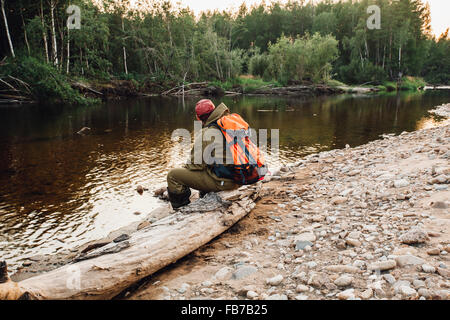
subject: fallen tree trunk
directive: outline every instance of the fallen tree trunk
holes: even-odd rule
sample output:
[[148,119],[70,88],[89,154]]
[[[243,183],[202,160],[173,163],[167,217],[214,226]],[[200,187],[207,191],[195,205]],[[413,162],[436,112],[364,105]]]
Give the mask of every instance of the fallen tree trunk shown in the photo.
[[90,251],[88,256],[78,257],[77,262],[17,283],[8,282],[0,285],[0,299],[16,298],[25,296],[34,299],[111,299],[133,284],[176,261],[202,246],[221,234],[251,211],[255,205],[254,201],[258,196],[262,185],[259,183],[253,186],[242,187],[238,190],[218,193],[219,197],[215,204],[200,202],[207,201],[216,194],[211,194],[190,204],[181,210],[146,227],[134,233],[125,241],[115,243]]

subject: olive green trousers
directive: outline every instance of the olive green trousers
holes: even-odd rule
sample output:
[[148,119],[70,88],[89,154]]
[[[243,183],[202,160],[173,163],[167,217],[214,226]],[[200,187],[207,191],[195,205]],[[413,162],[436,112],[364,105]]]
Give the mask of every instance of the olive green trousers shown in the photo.
[[205,170],[191,170],[184,168],[177,168],[170,170],[167,176],[168,190],[173,193],[177,194],[181,194],[186,192],[188,187],[197,190],[205,192],[217,192],[227,190],[232,190],[240,187],[232,181],[228,180],[219,180],[215,179]]

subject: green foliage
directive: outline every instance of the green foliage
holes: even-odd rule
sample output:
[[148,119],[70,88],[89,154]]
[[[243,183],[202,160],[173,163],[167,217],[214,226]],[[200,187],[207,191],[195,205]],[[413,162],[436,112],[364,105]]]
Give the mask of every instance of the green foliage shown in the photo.
[[32,94],[38,101],[54,102],[63,101],[75,104],[87,104],[93,102],[90,100],[85,98],[77,91],[72,88],[67,78],[59,73],[55,68],[32,57],[21,57],[14,62],[7,65],[1,72],[0,76],[11,75],[31,85]]
[[[396,81],[399,74],[423,78],[431,83],[448,84],[450,76],[450,41],[447,33],[438,40],[430,38],[430,9],[419,0],[360,0],[323,1],[315,3],[311,1],[290,1],[285,4],[278,3],[262,4],[246,8],[244,4],[236,13],[215,11],[204,13],[197,19],[189,9],[173,8],[170,2],[139,1],[146,4],[145,10],[131,10],[127,0],[102,1],[101,9],[90,0],[76,0],[42,1],[42,18],[40,0],[6,1],[6,9],[13,41],[20,59],[28,55],[40,63],[49,62],[55,72],[69,76],[103,80],[118,79],[133,79],[140,83],[151,81],[163,86],[198,81],[214,81],[224,83],[236,81],[241,73],[248,73],[261,78],[266,82],[274,79],[284,84],[303,81],[326,82],[333,78],[346,83],[382,85],[388,81]],[[65,22],[67,18],[66,9],[70,3],[80,6],[82,13],[81,30],[67,30]],[[369,30],[366,25],[368,6],[375,3],[381,8],[382,29]],[[50,8],[50,2],[55,3],[55,36],[53,41],[52,22]],[[8,49],[0,49],[2,56],[10,54]],[[57,51],[58,63],[53,55],[53,48]]]
[[268,70],[273,79],[277,80],[281,83],[286,84],[290,81],[302,81],[306,79],[311,80],[315,82],[326,81],[330,78],[330,72],[332,68],[332,62],[336,60],[338,55],[337,40],[331,36],[322,36],[317,33],[312,36],[307,35],[303,38],[291,39],[283,36],[274,44],[269,44],[269,52],[268,54],[269,66]]
[[405,91],[416,91],[420,88],[424,87],[426,84],[426,83],[422,78],[416,77],[403,77],[401,81],[399,87],[400,90]]
[[445,33],[441,35],[437,42],[433,40],[430,40],[430,50],[422,71],[422,74],[427,82],[434,84],[449,85],[450,83],[450,40],[448,36],[449,29]]
[[283,86],[276,81],[264,81],[263,79],[257,78],[245,77],[241,76],[241,77],[234,78],[223,82],[218,81],[214,81],[210,82],[210,84],[221,88],[225,91],[229,91],[238,88],[242,89],[242,93],[249,93],[253,92],[258,89],[271,86],[274,87],[278,87]]

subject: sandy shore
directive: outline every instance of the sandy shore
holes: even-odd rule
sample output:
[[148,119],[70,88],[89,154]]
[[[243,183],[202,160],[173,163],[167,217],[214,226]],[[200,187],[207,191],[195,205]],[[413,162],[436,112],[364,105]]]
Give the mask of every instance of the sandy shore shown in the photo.
[[[438,127],[392,136],[357,147],[311,155],[293,165],[284,167],[264,184],[262,197],[253,211],[226,233],[172,266],[166,268],[132,288],[121,298],[134,299],[285,299],[296,300],[319,299],[450,299],[450,216],[449,212],[450,200],[450,123],[446,119]],[[450,115],[450,104],[439,107],[435,113],[446,118]]]

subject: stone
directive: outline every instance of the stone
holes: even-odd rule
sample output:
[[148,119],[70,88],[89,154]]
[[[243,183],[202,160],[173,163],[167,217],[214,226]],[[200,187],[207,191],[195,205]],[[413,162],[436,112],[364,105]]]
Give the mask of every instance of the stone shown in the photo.
[[418,252],[418,250],[416,248],[409,246],[407,247],[396,248],[393,252],[393,254],[397,256],[410,254],[413,255],[417,254]]
[[425,260],[422,259],[418,257],[411,255],[403,255],[395,258],[395,260],[397,264],[399,267],[403,267],[411,265],[421,265],[425,263]]
[[123,234],[119,236],[112,241],[116,243],[120,242],[125,241],[131,238],[130,237],[128,234]]
[[440,252],[439,248],[431,248],[433,249],[429,249],[427,252],[428,255],[439,255],[440,253]]
[[425,282],[421,280],[416,279],[414,280],[413,281],[413,286],[418,289],[418,288],[425,287],[426,287],[426,286]]
[[283,294],[276,294],[268,296],[265,300],[288,300],[287,296]]
[[240,267],[233,273],[231,278],[234,280],[240,280],[254,273],[258,270],[256,267],[252,266],[244,266]]
[[399,239],[402,243],[407,244],[417,244],[424,243],[429,240],[428,234],[424,230],[416,228],[410,230],[406,233],[402,235]]
[[142,222],[137,226],[137,230],[140,230],[152,224],[148,221],[144,221]]
[[391,283],[391,285],[395,283],[396,280],[395,277],[390,274],[384,274],[383,276],[384,280],[386,280],[390,285]]
[[432,296],[430,290],[429,290],[425,288],[421,288],[417,290],[419,291],[418,292],[419,296],[427,298],[427,299],[431,297]]
[[283,276],[279,274],[280,275],[275,276],[271,278],[266,279],[266,284],[273,286],[276,286],[280,284],[283,280]]
[[436,272],[436,268],[428,264],[423,264],[422,266],[422,270],[427,273],[434,273]]
[[346,197],[339,196],[335,197],[331,199],[331,203],[334,205],[342,204],[346,202],[347,202],[348,198]]
[[306,295],[299,295],[295,296],[295,299],[298,300],[303,300],[301,301],[305,300],[308,300],[308,296]]
[[408,180],[404,179],[398,179],[400,180],[395,180],[394,183],[394,187],[397,188],[401,188],[406,187],[410,185],[410,182]]
[[372,298],[373,294],[373,290],[370,288],[366,289],[368,290],[363,291],[360,295],[360,297],[363,299],[367,299],[365,300]]
[[437,273],[443,277],[448,278],[450,277],[450,270],[445,268],[438,267],[437,269]]
[[406,298],[412,298],[417,296],[417,294],[416,290],[408,286],[401,286],[399,289],[402,296]]
[[183,283],[179,289],[176,290],[181,294],[184,294],[190,287],[190,285],[186,283]]
[[343,265],[333,265],[329,266],[326,266],[325,269],[331,272],[342,273],[359,273],[362,271],[358,268],[353,266]]
[[207,281],[202,282],[201,285],[205,287],[210,287],[212,284],[212,282],[207,280]]
[[312,232],[305,232],[300,234],[296,236],[295,237],[294,242],[295,244],[300,241],[301,242],[309,242],[314,243],[312,242],[316,241],[316,237],[314,233]]
[[347,300],[355,297],[354,293],[354,289],[352,288],[353,289],[348,289],[337,294],[337,298],[340,300]]
[[346,241],[347,244],[353,246],[353,247],[357,247],[361,246],[361,242],[358,240],[350,238],[347,238]]
[[219,270],[218,270],[214,276],[217,280],[226,280],[230,278],[232,274],[232,269],[228,267],[224,267]]
[[383,271],[393,269],[395,268],[397,264],[395,260],[388,260],[384,261],[381,261],[375,262],[371,264],[368,266],[368,270],[373,270],[371,271],[378,270]]
[[296,292],[298,293],[307,292],[309,291],[309,287],[305,285],[301,284],[299,284],[296,288]]
[[446,209],[448,208],[448,204],[447,206],[446,202],[440,201],[438,201],[432,204],[432,208],[439,209]]
[[308,241],[296,241],[295,246],[295,250],[302,250],[306,248],[304,247],[310,246],[310,248],[313,244],[312,242]]
[[339,287],[345,287],[351,285],[353,281],[353,277],[347,275],[343,275],[339,277],[334,281],[334,284]]
[[254,299],[258,297],[258,295],[255,291],[249,290],[251,291],[248,291],[246,295],[248,299]]

